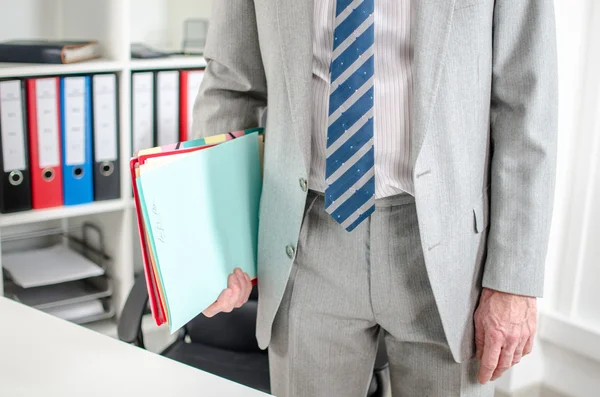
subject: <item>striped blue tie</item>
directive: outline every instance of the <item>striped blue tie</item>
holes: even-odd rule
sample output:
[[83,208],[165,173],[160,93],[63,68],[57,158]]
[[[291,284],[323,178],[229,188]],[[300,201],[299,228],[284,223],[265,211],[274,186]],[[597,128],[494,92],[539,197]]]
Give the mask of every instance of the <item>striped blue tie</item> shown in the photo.
[[327,144],[325,206],[328,213],[347,230],[351,231],[355,228],[375,210],[375,191],[373,133],[374,57],[374,0],[337,0],[332,59],[330,67],[330,89]]

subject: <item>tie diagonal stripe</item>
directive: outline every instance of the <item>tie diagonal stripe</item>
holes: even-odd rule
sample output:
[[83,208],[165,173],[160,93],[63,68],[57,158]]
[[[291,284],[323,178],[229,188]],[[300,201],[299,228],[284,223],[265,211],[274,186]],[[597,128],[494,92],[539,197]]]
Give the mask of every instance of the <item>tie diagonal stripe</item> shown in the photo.
[[331,144],[328,144],[327,149],[327,157],[331,156],[334,152],[338,150],[341,146],[347,142],[347,140],[354,136],[354,134],[364,126],[369,120],[373,118],[374,112],[372,107],[368,112],[355,123],[346,131],[343,133],[341,137]]
[[353,185],[367,172],[373,168],[374,164],[374,153],[373,146],[371,146],[368,152],[352,165],[348,168],[345,168],[345,172],[332,183],[327,182],[329,185],[326,190],[326,203],[337,200],[343,193]]
[[367,132],[372,130],[373,124],[373,119],[371,119],[366,122],[361,129],[354,134],[351,138],[347,139],[344,145],[340,146],[338,150],[326,158],[326,178],[330,178],[338,169],[348,163],[351,163],[353,157],[367,144],[373,145],[373,136]]
[[358,59],[367,52],[370,47],[374,45],[374,24],[371,24],[367,29],[352,42],[350,46],[343,51],[338,57],[333,60],[330,66],[331,81],[336,81],[340,75]]
[[373,105],[373,79],[371,79],[360,88],[347,102],[351,106],[347,107],[345,103],[337,109],[333,114],[329,116],[329,123],[328,138],[331,138],[330,143],[332,143],[365,114]]
[[334,50],[332,55],[332,59],[336,59],[355,41],[357,37],[361,36],[374,22],[374,17],[375,16],[371,15],[354,31],[352,35],[348,36],[342,43],[338,44]]
[[373,77],[374,57],[370,57],[367,61],[342,83],[335,88],[335,91],[330,94],[329,117],[343,105],[346,109],[347,108],[358,99],[361,92],[363,93],[374,84]]
[[374,193],[374,189],[369,189],[371,183],[366,183],[362,188],[358,190],[353,194],[351,198],[346,201],[334,212],[330,215],[337,221],[340,222],[344,226],[349,217],[350,217],[358,211],[360,215],[360,208],[365,205],[369,206],[373,205],[370,202],[372,197]]
[[338,26],[351,14],[353,10],[359,6],[364,0],[354,0],[349,4],[344,9],[337,13],[335,20],[334,26]]
[[352,186],[348,189],[334,201],[329,201],[326,197],[326,212],[333,213],[341,205],[346,201],[353,195],[355,191],[359,189],[364,185],[372,178],[374,177],[374,170],[375,169],[371,168]]
[[354,1],[352,0],[337,0],[336,7],[336,16],[340,15],[343,11],[347,9],[347,7]]
[[334,51],[345,40],[367,19],[373,14],[374,8],[374,1],[363,1],[358,7],[354,8],[348,17],[334,28]]
[[[357,210],[353,215],[349,217],[343,222],[342,226],[349,232],[355,229],[361,222],[372,214],[375,210],[375,204],[374,206],[370,200]],[[352,222],[353,218],[355,220]]]
[[369,136],[369,140],[365,143],[345,161],[335,159],[335,158],[328,159],[329,161],[338,162],[334,168],[336,170],[327,169],[326,173],[330,175],[326,175],[326,182],[330,185],[335,184],[336,181],[341,177],[373,147],[373,138]]
[[337,79],[331,82],[332,89],[336,89],[339,85],[345,81],[352,75],[356,72],[357,69],[363,66],[364,62],[374,56],[374,46],[372,46],[368,49],[345,70],[337,77]]

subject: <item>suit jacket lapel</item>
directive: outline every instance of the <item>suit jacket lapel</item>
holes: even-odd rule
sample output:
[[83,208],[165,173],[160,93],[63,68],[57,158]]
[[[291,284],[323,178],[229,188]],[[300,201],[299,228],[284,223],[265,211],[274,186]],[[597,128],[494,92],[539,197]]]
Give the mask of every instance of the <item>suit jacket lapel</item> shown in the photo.
[[452,20],[455,0],[412,0],[412,16],[411,31],[413,50],[413,94],[411,112],[411,158],[414,165],[418,156],[428,130],[429,122],[431,117],[442,72],[443,61],[445,57]]
[[277,0],[277,12],[280,35],[280,49],[283,55],[283,70],[288,92],[288,97],[294,132],[305,162],[307,173],[310,171],[311,155],[312,103],[313,21],[314,0]]

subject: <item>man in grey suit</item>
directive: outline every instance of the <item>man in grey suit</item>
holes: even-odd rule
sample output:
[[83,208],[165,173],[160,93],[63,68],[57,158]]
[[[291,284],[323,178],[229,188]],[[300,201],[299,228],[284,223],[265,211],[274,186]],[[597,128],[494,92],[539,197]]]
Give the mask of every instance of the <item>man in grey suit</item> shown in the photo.
[[[280,397],[318,396],[365,397],[381,331],[385,334],[394,396],[492,396],[490,383],[532,350],[536,321],[536,297],[542,296],[545,259],[553,201],[557,112],[557,82],[554,13],[552,0],[216,0],[205,53],[208,64],[194,111],[194,134],[209,135],[258,126],[267,107],[258,255],[259,300],[257,334],[260,346],[269,349],[273,393]],[[251,287],[247,276],[236,270],[221,297],[205,313],[208,317],[240,306],[246,301]]]

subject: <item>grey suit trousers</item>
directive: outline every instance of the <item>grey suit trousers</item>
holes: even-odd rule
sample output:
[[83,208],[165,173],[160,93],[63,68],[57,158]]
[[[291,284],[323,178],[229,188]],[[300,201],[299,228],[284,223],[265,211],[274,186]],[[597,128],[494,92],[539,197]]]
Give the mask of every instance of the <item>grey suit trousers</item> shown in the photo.
[[414,198],[407,194],[377,200],[375,213],[349,234],[324,211],[324,197],[310,191],[300,235],[297,254],[283,299],[275,319],[269,351],[272,391],[276,397],[366,397],[376,354],[378,333],[383,329],[389,358],[393,397],[489,397],[493,395],[493,386],[477,384],[478,361],[471,359],[459,364],[454,361],[446,339],[426,271],[419,234]]

